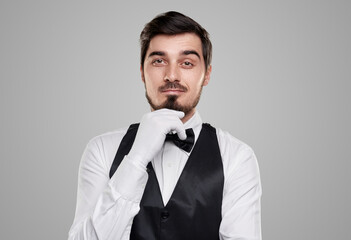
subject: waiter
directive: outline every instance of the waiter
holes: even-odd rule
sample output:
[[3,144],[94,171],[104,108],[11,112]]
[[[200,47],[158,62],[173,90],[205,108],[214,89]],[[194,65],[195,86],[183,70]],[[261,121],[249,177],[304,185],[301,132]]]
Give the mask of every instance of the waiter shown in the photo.
[[[69,233],[69,239],[103,240],[107,239],[156,240],[214,240],[218,239],[245,240],[261,240],[260,206],[261,188],[259,172],[256,157],[251,148],[228,133],[203,122],[196,107],[200,99],[202,88],[209,83],[212,68],[211,64],[212,46],[207,31],[192,19],[178,12],[168,12],[158,16],[146,25],[140,35],[141,51],[141,79],[145,86],[146,96],[152,111],[145,114],[139,124],[133,124],[126,128],[95,137],[87,145],[80,164],[76,212],[74,221]],[[224,111],[223,116],[228,113]]]

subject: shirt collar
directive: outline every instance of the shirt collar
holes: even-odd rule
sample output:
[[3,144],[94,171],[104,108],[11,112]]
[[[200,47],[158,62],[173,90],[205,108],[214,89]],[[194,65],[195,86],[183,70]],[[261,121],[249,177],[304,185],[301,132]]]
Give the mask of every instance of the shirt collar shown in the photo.
[[193,129],[197,127],[202,124],[202,120],[200,115],[196,110],[194,114],[186,123],[185,121],[184,126],[187,130],[189,128],[193,128]]

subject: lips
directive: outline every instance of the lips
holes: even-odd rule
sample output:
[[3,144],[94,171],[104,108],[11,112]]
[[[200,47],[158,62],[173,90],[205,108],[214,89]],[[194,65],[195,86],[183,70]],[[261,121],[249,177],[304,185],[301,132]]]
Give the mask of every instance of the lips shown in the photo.
[[177,93],[186,92],[183,90],[179,89],[175,89],[171,88],[173,89],[166,89],[160,92],[167,93]]
[[163,86],[159,87],[159,91],[163,93],[176,93],[174,94],[180,93],[187,92],[188,89],[184,86],[183,86],[177,82],[168,82]]

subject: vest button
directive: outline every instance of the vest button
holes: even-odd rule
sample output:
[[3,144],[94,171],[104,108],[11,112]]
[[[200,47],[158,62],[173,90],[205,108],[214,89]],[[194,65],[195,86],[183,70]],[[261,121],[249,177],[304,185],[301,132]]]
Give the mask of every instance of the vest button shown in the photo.
[[168,211],[163,211],[161,214],[161,219],[164,220],[168,219],[170,215]]

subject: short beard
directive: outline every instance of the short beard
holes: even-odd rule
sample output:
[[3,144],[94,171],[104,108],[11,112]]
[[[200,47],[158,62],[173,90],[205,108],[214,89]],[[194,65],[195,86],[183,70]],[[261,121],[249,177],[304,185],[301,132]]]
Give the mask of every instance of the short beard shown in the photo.
[[157,105],[153,103],[151,98],[149,97],[147,93],[146,86],[145,87],[145,94],[148,101],[148,102],[153,110],[157,110],[162,109],[164,108],[184,112],[186,116],[187,115],[196,107],[199,102],[202,91],[202,86],[198,94],[193,102],[188,105],[181,105],[177,102],[178,96],[176,95],[168,95],[167,98],[162,104],[158,105]]

